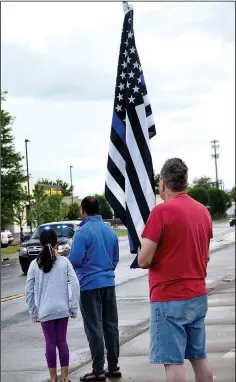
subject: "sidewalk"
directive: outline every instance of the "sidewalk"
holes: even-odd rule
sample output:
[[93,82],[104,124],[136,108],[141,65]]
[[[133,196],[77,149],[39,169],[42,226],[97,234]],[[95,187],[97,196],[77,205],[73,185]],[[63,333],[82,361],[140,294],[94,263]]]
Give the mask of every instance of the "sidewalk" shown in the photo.
[[[206,320],[207,336],[207,352],[213,368],[215,378],[214,382],[231,382],[235,381],[235,281],[228,282],[224,281],[219,284],[213,295],[209,296],[209,309]],[[119,382],[165,382],[164,366],[160,365],[149,365],[149,333],[147,331],[120,347],[120,365],[123,376]],[[70,378],[72,382],[79,381],[80,376],[91,371],[92,366],[90,364],[79,369],[75,372],[71,374]],[[187,382],[194,381],[194,376],[188,361],[185,362],[186,373]]]

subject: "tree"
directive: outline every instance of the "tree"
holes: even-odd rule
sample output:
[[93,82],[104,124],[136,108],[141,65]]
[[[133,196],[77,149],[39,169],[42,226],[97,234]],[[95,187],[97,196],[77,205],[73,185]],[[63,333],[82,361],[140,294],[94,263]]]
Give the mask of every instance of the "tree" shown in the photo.
[[219,217],[224,216],[227,209],[228,208],[230,207],[230,203],[228,198],[227,197],[225,192],[217,188],[210,188],[208,191],[209,199],[210,211],[212,216],[215,217]]
[[236,201],[236,197],[235,188],[234,186],[230,192],[230,196],[233,202],[234,201],[235,202]]
[[100,213],[103,219],[112,219],[113,217],[111,208],[104,195],[99,195],[97,194],[93,196],[98,200],[100,207]]
[[80,205],[77,203],[73,203],[69,205],[69,209],[68,214],[67,216],[68,220],[76,220],[81,216],[80,211]]
[[70,196],[72,195],[73,187],[70,186],[69,183],[66,182],[62,180],[58,179],[56,181],[52,181],[47,179],[41,178],[43,179],[38,180],[37,184],[53,185],[57,185],[61,187],[61,189],[63,197]]
[[26,187],[22,187],[22,200],[19,200],[16,204],[14,208],[14,222],[20,226],[21,228],[26,222],[25,211],[26,205],[29,201],[29,198],[28,193]]
[[154,182],[155,190],[155,194],[158,195],[160,194],[159,186],[160,178],[160,174],[157,173],[157,175],[154,171]]
[[43,187],[37,184],[33,192],[33,199],[29,216],[30,221],[37,226],[43,224],[55,221],[64,221],[68,213],[69,208],[67,204],[62,202],[63,196],[59,195],[55,195],[49,196],[45,195]]
[[[8,111],[2,109],[1,112],[1,226],[4,228],[14,222],[14,211],[24,197],[22,193],[22,185],[27,179],[23,172],[22,163],[23,158],[20,153],[16,151],[14,144],[14,139],[12,129],[14,119]],[[1,101],[5,101],[6,92],[1,92]]]
[[193,187],[188,189],[188,194],[194,199],[200,203],[206,206],[210,205],[209,204],[209,197],[208,190],[207,190],[203,187]]
[[199,178],[194,178],[193,181],[193,187],[202,187],[206,189],[207,189],[211,188],[215,186],[215,182],[213,182],[211,178],[207,176],[203,176]]

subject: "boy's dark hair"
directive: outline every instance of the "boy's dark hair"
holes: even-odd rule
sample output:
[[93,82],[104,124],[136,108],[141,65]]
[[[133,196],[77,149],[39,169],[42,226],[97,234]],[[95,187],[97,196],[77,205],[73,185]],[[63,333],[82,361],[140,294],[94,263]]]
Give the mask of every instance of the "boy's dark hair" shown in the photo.
[[50,272],[56,260],[56,257],[55,248],[57,245],[57,236],[54,230],[50,229],[44,229],[40,235],[40,243],[42,247],[42,249],[39,254],[37,258],[37,262],[40,269],[45,273],[46,273]]
[[98,200],[94,197],[88,196],[84,198],[81,203],[81,208],[85,211],[87,215],[97,215],[99,214],[99,210],[100,208]]

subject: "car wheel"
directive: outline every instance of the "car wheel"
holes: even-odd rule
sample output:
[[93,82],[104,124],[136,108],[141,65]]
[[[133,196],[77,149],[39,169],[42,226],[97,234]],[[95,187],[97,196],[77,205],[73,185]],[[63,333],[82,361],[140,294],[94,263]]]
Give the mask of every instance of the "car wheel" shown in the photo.
[[22,272],[26,275],[27,275],[29,267],[30,266],[23,265],[25,266],[21,266]]
[[1,242],[1,248],[7,248],[8,246],[8,244],[2,244]]

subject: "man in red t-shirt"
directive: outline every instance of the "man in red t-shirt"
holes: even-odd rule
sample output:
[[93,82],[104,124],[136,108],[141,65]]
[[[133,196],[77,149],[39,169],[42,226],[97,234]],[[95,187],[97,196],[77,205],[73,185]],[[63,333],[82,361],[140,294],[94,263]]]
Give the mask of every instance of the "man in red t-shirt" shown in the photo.
[[142,235],[143,239],[141,251],[138,258],[139,266],[145,269],[149,268],[149,278],[151,309],[150,326],[150,362],[156,364],[165,364],[167,382],[185,382],[184,359],[188,359],[191,363],[195,373],[196,382],[213,382],[213,376],[211,368],[206,355],[205,317],[208,309],[206,282],[205,283],[207,265],[209,260],[209,244],[212,237],[212,223],[210,215],[206,207],[192,199],[186,192],[188,184],[188,169],[186,165],[181,159],[175,158],[166,161],[161,171],[160,178],[160,195],[164,202],[153,209]]

